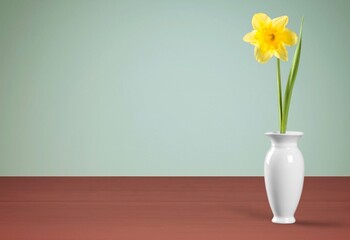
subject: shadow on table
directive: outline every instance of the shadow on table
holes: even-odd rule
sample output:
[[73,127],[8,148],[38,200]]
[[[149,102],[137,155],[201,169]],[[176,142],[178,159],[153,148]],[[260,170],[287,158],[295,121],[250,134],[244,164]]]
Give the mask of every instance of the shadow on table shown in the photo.
[[[264,211],[261,209],[247,207],[243,207],[241,206],[230,210],[234,212],[244,216],[258,220],[268,221],[272,221],[271,220],[273,216],[268,211]],[[331,221],[309,220],[298,220],[298,217],[297,220],[295,224],[292,225],[303,227],[316,228],[321,228],[319,227],[326,228],[330,228],[347,227],[347,225],[343,222]]]
[[297,220],[296,224],[297,226],[308,227],[323,227],[321,228],[330,227],[332,228],[337,227],[342,227],[346,226],[346,224],[342,222],[329,221],[311,220]]

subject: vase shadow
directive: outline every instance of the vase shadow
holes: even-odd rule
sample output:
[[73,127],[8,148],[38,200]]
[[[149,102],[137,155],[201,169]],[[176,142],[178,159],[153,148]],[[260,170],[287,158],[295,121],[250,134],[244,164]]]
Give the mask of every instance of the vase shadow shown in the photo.
[[340,227],[347,226],[342,222],[330,221],[308,220],[297,220],[296,223],[296,225],[306,227],[323,227],[321,228],[328,227]]

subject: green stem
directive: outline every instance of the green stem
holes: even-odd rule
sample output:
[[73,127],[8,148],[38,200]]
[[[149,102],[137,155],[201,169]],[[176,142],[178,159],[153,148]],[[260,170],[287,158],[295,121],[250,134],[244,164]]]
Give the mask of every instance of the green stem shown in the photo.
[[283,116],[282,107],[282,90],[281,81],[280,64],[280,60],[281,59],[277,58],[277,80],[278,94],[278,98],[279,116],[279,124],[281,134],[286,132],[283,132],[282,125]]
[[298,71],[300,60],[301,51],[302,43],[302,32],[304,17],[301,22],[299,38],[294,56],[293,62],[290,71],[287,82],[284,96],[283,109],[283,115],[282,128],[281,133],[285,133],[287,128],[287,124],[290,105],[293,89],[296,78]]

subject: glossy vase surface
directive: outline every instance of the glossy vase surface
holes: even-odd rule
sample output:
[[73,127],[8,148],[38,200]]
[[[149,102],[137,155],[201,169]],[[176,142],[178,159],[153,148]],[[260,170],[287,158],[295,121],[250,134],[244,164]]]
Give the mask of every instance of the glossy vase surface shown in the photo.
[[295,222],[294,214],[299,203],[303,187],[304,177],[304,158],[298,146],[299,139],[303,136],[303,132],[296,132],[288,131],[284,134],[280,134],[279,132],[268,132],[264,134],[269,137],[271,141],[271,146],[266,155],[264,165],[264,175],[265,185],[269,203],[273,214],[272,222],[282,224],[290,224]]

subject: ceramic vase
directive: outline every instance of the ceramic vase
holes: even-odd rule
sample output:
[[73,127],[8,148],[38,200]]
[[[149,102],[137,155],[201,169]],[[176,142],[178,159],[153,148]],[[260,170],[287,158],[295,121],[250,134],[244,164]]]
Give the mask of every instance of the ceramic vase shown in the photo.
[[303,136],[303,132],[296,132],[288,131],[284,134],[280,134],[279,132],[268,132],[264,134],[269,137],[271,141],[271,146],[266,155],[264,165],[264,177],[266,190],[268,199],[273,215],[272,222],[280,224],[291,224],[296,222],[294,215],[297,208],[302,192],[304,179],[304,161],[303,156],[298,146],[299,139]]

